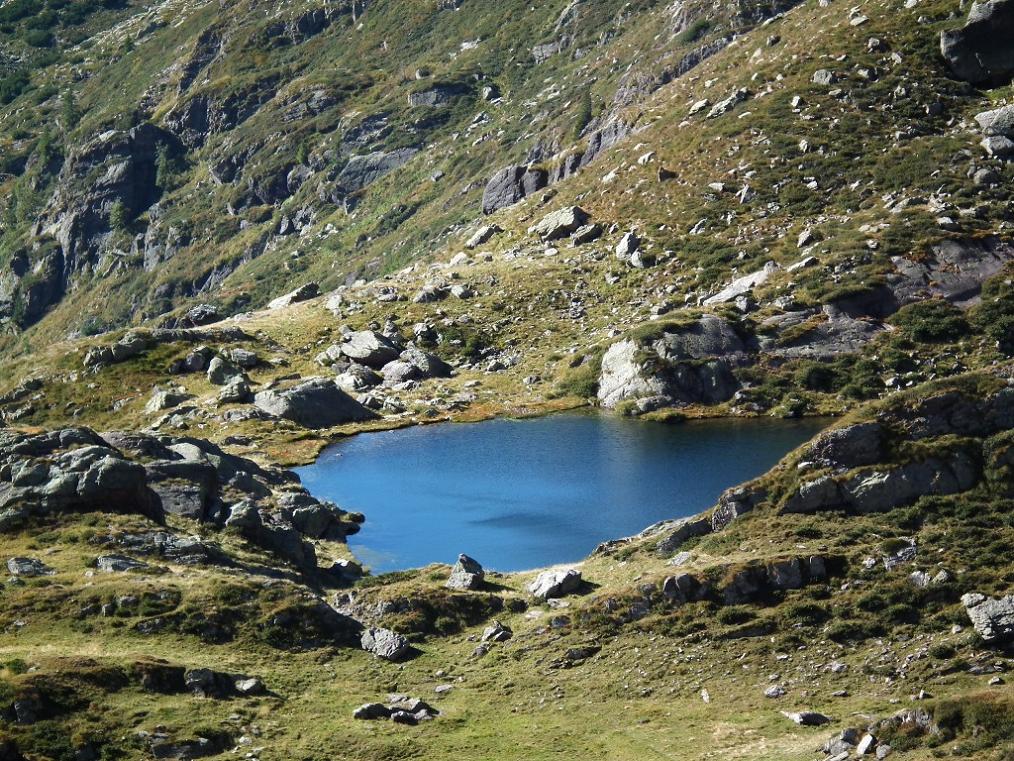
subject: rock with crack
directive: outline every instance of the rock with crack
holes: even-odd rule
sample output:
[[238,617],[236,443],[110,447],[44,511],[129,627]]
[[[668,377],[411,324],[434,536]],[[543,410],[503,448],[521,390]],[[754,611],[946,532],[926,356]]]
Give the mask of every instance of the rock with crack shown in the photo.
[[581,572],[575,569],[548,570],[541,573],[526,587],[535,598],[546,599],[561,597],[575,591],[580,587],[582,579]]
[[362,649],[373,654],[379,658],[390,661],[397,661],[405,658],[411,651],[411,645],[405,637],[395,632],[384,628],[375,627],[365,629],[361,636],[361,645]]
[[475,590],[483,588],[485,573],[482,567],[477,561],[465,554],[460,554],[452,569],[450,576],[446,584],[448,588],[460,590]]
[[259,392],[254,396],[254,405],[263,412],[292,421],[306,428],[314,429],[331,427],[350,422],[356,422],[374,419],[376,415],[346,393],[332,380],[318,377],[308,379],[290,388],[281,390],[271,389]]
[[987,644],[993,645],[1006,643],[1014,640],[1014,595],[1010,595],[1000,598],[991,598],[979,593],[969,593],[962,596],[961,601],[972,623],[975,630]]

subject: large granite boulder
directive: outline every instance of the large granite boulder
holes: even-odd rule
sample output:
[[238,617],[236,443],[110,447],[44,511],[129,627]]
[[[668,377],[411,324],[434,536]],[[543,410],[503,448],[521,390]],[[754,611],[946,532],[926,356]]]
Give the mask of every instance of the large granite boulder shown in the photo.
[[387,363],[398,359],[401,352],[399,348],[392,340],[377,332],[368,330],[354,332],[347,336],[345,341],[341,345],[341,351],[343,355],[358,363],[377,370],[381,369]]
[[942,32],[940,42],[941,53],[955,76],[976,85],[985,86],[999,86],[1009,83],[1014,75],[1014,47],[1010,44],[1014,36],[1014,0],[989,0],[985,2],[973,2],[965,25],[961,28]]
[[580,586],[582,579],[581,572],[573,568],[569,569],[551,570],[540,573],[527,587],[529,592],[536,598],[545,599],[560,597],[577,590]]
[[714,315],[705,315],[691,324],[660,328],[659,335],[644,341],[628,338],[611,345],[603,357],[599,382],[598,398],[605,407],[612,408],[624,400],[659,399],[670,405],[699,403],[710,404],[728,401],[740,386],[732,372],[734,367],[747,361],[748,346],[726,321]]
[[272,415],[290,420],[307,428],[316,429],[372,419],[376,415],[339,388],[334,381],[324,378],[311,378],[291,388],[280,390],[272,389],[259,392],[254,396],[254,405],[259,409]]
[[529,229],[529,233],[534,233],[544,240],[549,241],[565,237],[573,233],[584,225],[589,219],[587,212],[576,206],[570,206],[551,212]]

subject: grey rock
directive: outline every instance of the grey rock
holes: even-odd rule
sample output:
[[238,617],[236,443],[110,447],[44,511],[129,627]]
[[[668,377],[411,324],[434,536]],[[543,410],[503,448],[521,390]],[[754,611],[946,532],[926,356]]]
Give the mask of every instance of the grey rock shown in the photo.
[[625,400],[652,397],[666,397],[671,404],[716,403],[730,399],[739,387],[731,368],[747,361],[747,346],[726,321],[713,315],[705,315],[689,326],[674,327],[671,332],[664,332],[647,346],[631,339],[623,339],[610,346],[603,356],[599,381],[598,397],[603,406],[611,408]]
[[228,354],[230,360],[237,366],[244,369],[249,369],[257,366],[259,362],[258,356],[255,352],[241,348],[233,348]]
[[734,279],[730,284],[712,296],[704,300],[704,305],[709,306],[733,301],[738,297],[749,293],[755,288],[763,284],[774,274],[781,269],[776,262],[768,262],[762,269]]
[[182,391],[171,389],[156,389],[145,406],[146,413],[155,413],[176,407],[186,401],[192,398],[192,396]]
[[528,590],[534,597],[545,599],[560,597],[577,590],[580,586],[582,579],[581,572],[575,569],[562,569],[545,571],[539,574],[528,586]]
[[7,560],[7,567],[8,571],[12,576],[21,577],[34,577],[54,574],[53,570],[38,559],[25,557],[13,557]]
[[664,537],[657,542],[656,549],[660,554],[669,555],[676,551],[687,541],[692,538],[706,535],[712,531],[712,523],[706,518],[696,517],[675,520],[672,526],[668,528]]
[[738,105],[751,97],[750,91],[744,88],[739,88],[727,97],[715,103],[712,107],[707,115],[708,119],[717,118],[731,111]]
[[987,644],[1001,644],[1014,640],[1014,595],[1010,595],[1000,598],[990,598],[978,593],[969,593],[962,596],[961,601],[965,608],[975,630]]
[[220,356],[214,356],[208,365],[207,374],[208,381],[214,385],[221,386],[231,384],[234,380],[238,379],[242,380],[242,371],[227,360]]
[[355,193],[370,185],[391,172],[405,164],[418,152],[418,148],[407,147],[388,152],[378,151],[363,155],[353,156],[345,165],[335,178],[336,191],[340,197]]
[[485,628],[481,636],[481,642],[504,642],[512,638],[513,634],[511,629],[496,619],[490,625]]
[[97,568],[101,571],[109,573],[116,572],[127,572],[144,569],[148,567],[146,563],[121,555],[106,555],[97,557],[95,562]]
[[584,245],[600,238],[603,232],[602,226],[596,223],[582,225],[574,232],[571,238],[573,245]]
[[233,686],[236,693],[241,696],[250,696],[263,694],[265,691],[265,686],[262,680],[256,677],[241,677],[234,678]]
[[275,310],[308,300],[316,297],[320,295],[320,290],[317,283],[311,282],[300,286],[292,291],[277,298],[268,303],[267,308],[271,310]]
[[467,249],[474,249],[486,243],[503,230],[498,225],[483,225],[477,229],[475,233],[468,239],[465,245]]
[[401,635],[388,629],[376,627],[363,630],[361,637],[361,648],[384,660],[395,661],[402,659],[409,654],[411,647],[407,639]]
[[382,334],[369,330],[352,332],[341,346],[342,354],[351,359],[370,368],[379,369],[388,363],[398,359],[401,352],[398,346],[390,339]]
[[481,565],[474,559],[464,554],[460,554],[452,569],[450,576],[446,584],[448,588],[460,590],[475,590],[483,588],[485,573]]
[[615,253],[618,259],[628,260],[631,256],[637,252],[640,246],[640,239],[635,232],[631,231],[623,235],[615,249]]
[[547,241],[565,237],[573,233],[585,224],[588,219],[588,215],[582,208],[575,206],[561,208],[548,214],[536,224],[530,228],[529,232],[537,235]]
[[980,239],[946,239],[929,247],[929,256],[913,260],[898,256],[891,260],[898,273],[888,276],[888,285],[900,305],[932,298],[943,298],[963,308],[978,303],[983,282],[997,274],[1014,258],[1014,247],[994,236],[988,236]]
[[819,69],[811,76],[811,81],[815,84],[823,86],[830,86],[834,84],[838,81],[837,75],[831,71],[826,69]]
[[996,109],[979,113],[974,118],[985,136],[997,136],[1014,137],[1014,106],[1007,105]]
[[353,713],[353,719],[364,720],[389,719],[391,715],[391,709],[381,703],[369,703],[359,706]]
[[821,434],[809,447],[805,459],[822,463],[835,468],[849,469],[860,466],[880,462],[886,457],[885,444],[885,433],[882,426],[876,422],[865,422],[831,430]]
[[333,381],[323,378],[311,378],[289,389],[261,391],[254,396],[254,406],[269,414],[290,420],[307,428],[316,429],[372,419],[377,416],[340,389]]
[[803,711],[799,712],[782,712],[784,716],[797,724],[804,726],[821,726],[830,723],[831,719],[822,713],[811,711]]
[[987,2],[973,2],[965,25],[961,28],[942,32],[940,40],[941,53],[955,76],[976,85],[1003,85],[1009,83],[1014,75],[1014,50],[1008,43],[1014,36],[1014,3],[1009,0],[987,0]]

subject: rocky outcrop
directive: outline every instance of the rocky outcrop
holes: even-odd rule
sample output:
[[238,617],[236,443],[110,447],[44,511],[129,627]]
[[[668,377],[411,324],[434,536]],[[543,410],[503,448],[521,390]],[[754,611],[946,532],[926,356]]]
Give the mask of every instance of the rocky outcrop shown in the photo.
[[802,483],[794,494],[788,497],[782,507],[782,513],[811,513],[823,510],[842,509],[859,514],[885,512],[914,502],[923,496],[955,494],[966,491],[976,484],[980,475],[978,463],[966,453],[958,451],[943,456],[927,458],[892,467],[880,467],[863,469],[844,479],[825,476]]
[[259,409],[271,415],[289,420],[307,428],[315,429],[335,426],[350,422],[358,422],[375,418],[376,414],[369,410],[338,387],[334,381],[326,378],[311,378],[285,390],[270,389],[256,393],[253,404]]
[[946,239],[929,247],[929,255],[915,259],[895,256],[892,260],[898,273],[888,277],[888,283],[900,306],[929,298],[943,298],[965,309],[977,303],[984,281],[1001,272],[1006,265],[1014,260],[1014,247],[995,236],[990,236],[980,239]]
[[518,202],[528,195],[546,186],[548,182],[548,175],[544,170],[518,165],[511,165],[496,172],[487,183],[484,190],[482,200],[482,209],[484,214],[489,214]]
[[870,421],[833,429],[819,435],[809,446],[805,455],[806,460],[837,469],[848,469],[865,465],[869,465],[883,461],[887,455],[886,446],[887,433],[881,423]]
[[510,165],[499,170],[490,178],[485,187],[482,200],[482,210],[485,215],[514,204],[554,183],[561,181],[575,174],[602,153],[628,135],[633,129],[632,125],[614,118],[586,136],[586,148],[554,157],[554,164],[548,170],[538,166]]
[[[100,435],[84,427],[34,434],[0,429],[0,531],[14,530],[38,517],[68,512],[105,511],[142,515],[160,524],[168,513],[216,526],[231,525],[253,543],[272,551],[306,571],[316,569],[315,549],[305,539],[326,538],[337,542],[358,530],[358,524],[333,505],[316,500],[300,487],[296,475],[288,471],[262,467],[250,460],[230,455],[208,441],[135,433],[113,432]],[[218,549],[196,538],[179,537],[163,531],[147,535],[100,538],[103,545],[178,562],[226,562]],[[110,554],[109,569],[118,569],[115,557],[137,562],[128,556]]]
[[419,149],[408,147],[386,152],[380,151],[352,157],[334,178],[334,191],[339,198],[358,192],[392,171],[404,165],[417,153]]
[[733,368],[748,361],[749,346],[724,319],[711,315],[705,315],[689,325],[659,326],[658,335],[645,340],[625,339],[612,345],[604,354],[599,382],[598,398],[603,405],[611,408],[625,400],[643,400],[655,407],[697,403],[714,404],[729,400],[740,386],[732,373]]
[[1010,0],[988,0],[972,4],[966,23],[962,28],[941,32],[940,52],[956,77],[980,86],[999,86],[1009,83],[1014,75],[1014,51],[1008,41],[1014,36],[1014,2]]
[[845,355],[858,353],[878,334],[886,329],[883,324],[875,320],[853,316],[834,305],[828,304],[819,309],[800,310],[771,316],[758,326],[760,350],[766,354],[786,359],[830,360]]
[[465,85],[450,83],[446,83],[433,85],[433,86],[408,94],[408,104],[412,107],[441,107],[449,105],[457,99],[469,94],[469,90]]
[[315,298],[320,295],[320,290],[318,284],[314,282],[309,282],[298,287],[292,291],[274,299],[267,304],[267,309],[272,310],[283,308],[288,306]]

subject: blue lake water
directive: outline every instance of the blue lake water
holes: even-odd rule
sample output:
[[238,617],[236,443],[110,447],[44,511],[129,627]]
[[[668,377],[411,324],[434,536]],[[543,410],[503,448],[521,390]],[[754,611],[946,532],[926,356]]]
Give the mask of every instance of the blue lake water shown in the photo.
[[468,424],[439,424],[359,435],[329,447],[313,465],[297,469],[306,487],[317,497],[332,500],[347,510],[363,512],[368,520],[349,543],[359,559],[376,573],[418,567],[434,562],[453,563],[459,553],[469,554],[489,569],[511,571],[580,560],[603,540],[630,535],[660,520],[690,515],[712,506],[723,490],[768,471],[782,456],[815,434],[824,423],[812,420],[725,420],[666,425],[591,413],[568,413],[527,420],[498,420]]

